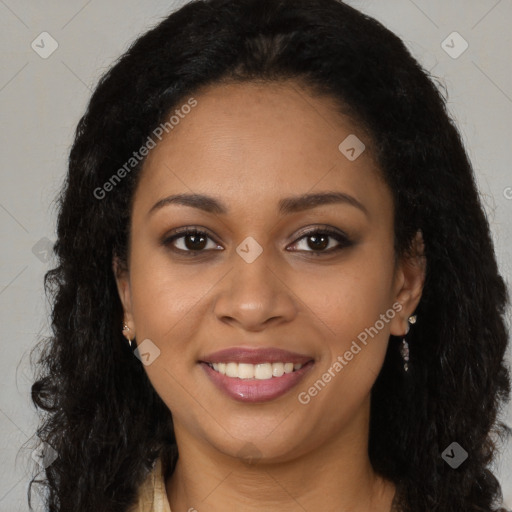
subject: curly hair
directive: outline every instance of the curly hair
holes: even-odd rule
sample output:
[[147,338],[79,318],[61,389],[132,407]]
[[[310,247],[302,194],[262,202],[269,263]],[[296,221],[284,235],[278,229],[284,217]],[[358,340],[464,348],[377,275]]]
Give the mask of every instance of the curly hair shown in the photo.
[[[126,266],[132,203],[143,161],[137,163],[104,199],[93,192],[102,187],[183,100],[207,86],[235,82],[294,80],[327,97],[367,131],[384,180],[394,198],[395,255],[406,254],[418,229],[423,232],[427,272],[416,325],[410,332],[410,372],[401,373],[398,343],[390,343],[384,364],[372,390],[369,453],[374,470],[400,487],[400,508],[405,512],[499,511],[500,485],[489,468],[496,455],[499,438],[511,433],[498,417],[510,394],[510,375],[504,359],[508,339],[504,316],[509,294],[498,270],[489,227],[475,183],[473,171],[457,129],[446,108],[446,100],[433,79],[410,54],[401,40],[378,22],[337,0],[194,0],[185,5],[140,37],[100,80],[77,127],[66,179],[58,199],[59,212],[55,250],[58,265],[45,274],[45,290],[51,302],[52,336],[38,343],[38,371],[31,398],[42,413],[37,435],[56,450],[59,457],[45,469],[45,479],[31,481],[45,488],[48,511],[126,511],[135,500],[138,488],[158,456],[163,456],[171,469],[178,456],[171,415],[121,334],[123,312],[112,268],[114,255]],[[454,440],[460,443],[470,456],[458,469],[449,468],[440,455]]]

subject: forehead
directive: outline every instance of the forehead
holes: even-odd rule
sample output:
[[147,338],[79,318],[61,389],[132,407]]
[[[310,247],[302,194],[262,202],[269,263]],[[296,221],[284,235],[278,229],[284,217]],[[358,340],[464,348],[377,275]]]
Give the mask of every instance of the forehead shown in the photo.
[[[138,191],[139,201],[157,201],[164,192],[214,193],[241,198],[277,197],[328,188],[349,189],[355,194],[368,195],[371,189],[383,188],[379,170],[371,155],[370,142],[360,127],[338,112],[334,99],[312,95],[296,82],[269,83],[251,83],[214,85],[194,94],[195,106],[182,112],[177,123],[150,152],[144,165]],[[366,148],[357,159],[351,161],[340,149],[340,142],[361,140]],[[190,98],[185,98],[181,103],[186,104]],[[173,112],[181,109],[178,104]]]

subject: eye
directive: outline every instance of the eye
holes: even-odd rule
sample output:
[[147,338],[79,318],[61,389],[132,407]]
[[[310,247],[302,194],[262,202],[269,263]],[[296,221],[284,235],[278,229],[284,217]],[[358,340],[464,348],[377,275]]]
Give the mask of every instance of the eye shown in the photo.
[[223,248],[213,240],[207,232],[194,228],[182,228],[172,235],[165,238],[162,242],[164,246],[171,246],[172,250],[188,255],[195,255],[208,250],[223,250]]
[[330,228],[317,229],[319,228],[304,233],[291,247],[295,246],[295,250],[309,252],[320,255],[321,254],[331,253],[342,249],[351,246],[353,243],[344,233]]
[[[300,238],[291,245],[292,249],[287,248],[287,250],[309,252],[317,255],[332,253],[352,245],[354,243],[343,232],[328,227],[320,229],[319,228],[304,232]],[[224,250],[207,232],[196,228],[185,227],[176,231],[171,235],[166,237],[162,242],[163,246],[170,247],[175,252],[188,256],[196,256],[202,253],[213,250]]]

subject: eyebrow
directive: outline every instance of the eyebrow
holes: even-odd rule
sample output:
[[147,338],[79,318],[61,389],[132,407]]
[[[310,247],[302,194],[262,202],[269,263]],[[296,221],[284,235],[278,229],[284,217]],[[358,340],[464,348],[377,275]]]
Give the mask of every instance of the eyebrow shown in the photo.
[[[281,199],[278,204],[279,213],[282,215],[287,215],[325,205],[334,204],[347,204],[357,208],[368,216],[368,211],[364,205],[354,197],[348,194],[341,192],[325,192],[321,193],[304,194],[297,196]],[[148,212],[148,216],[158,210],[169,205],[174,204],[196,208],[209,213],[218,214],[227,214],[228,210],[220,201],[210,196],[195,193],[193,194],[179,194],[171,195],[158,201]]]

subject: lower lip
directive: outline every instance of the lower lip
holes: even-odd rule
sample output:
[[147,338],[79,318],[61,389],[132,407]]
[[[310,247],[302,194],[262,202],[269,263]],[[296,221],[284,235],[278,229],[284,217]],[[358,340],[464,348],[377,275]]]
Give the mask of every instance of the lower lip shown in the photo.
[[215,386],[231,398],[238,401],[251,403],[266,402],[273,400],[285,394],[298,384],[312,367],[314,362],[310,361],[298,370],[285,374],[280,377],[274,377],[270,379],[263,380],[255,379],[243,379],[228,377],[214,370],[207,363],[200,363],[202,367]]

